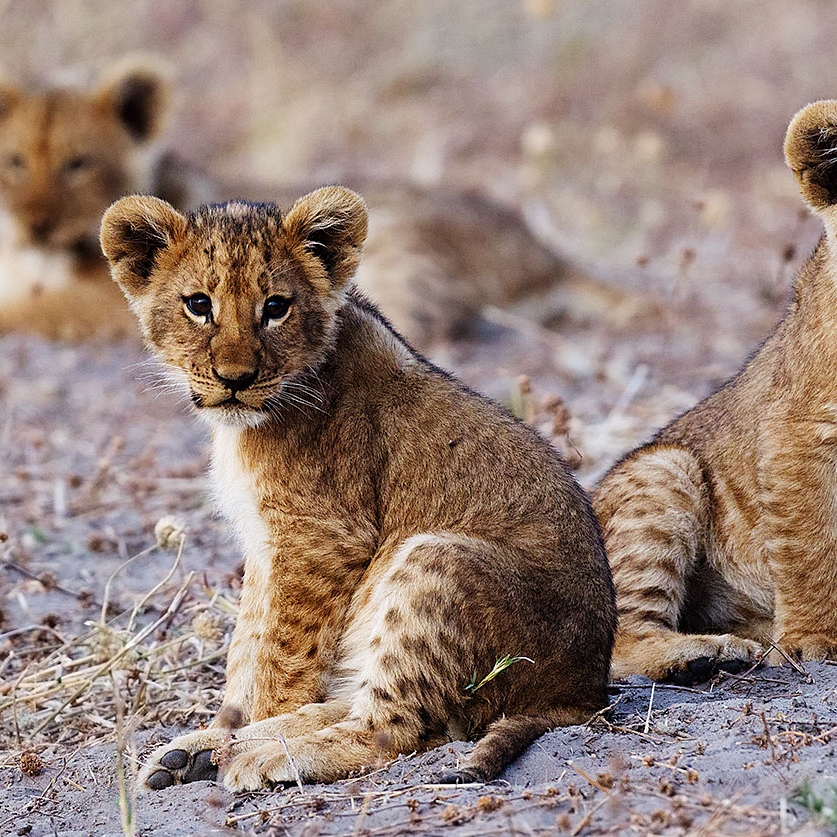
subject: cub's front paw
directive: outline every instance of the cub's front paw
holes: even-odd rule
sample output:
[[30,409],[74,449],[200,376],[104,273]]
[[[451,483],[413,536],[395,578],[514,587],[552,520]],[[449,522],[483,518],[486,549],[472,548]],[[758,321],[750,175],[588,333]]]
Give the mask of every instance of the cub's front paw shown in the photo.
[[138,776],[139,787],[154,790],[160,790],[172,785],[204,780],[216,780],[219,766],[213,759],[213,752],[222,747],[225,742],[226,734],[218,730],[205,730],[181,736],[154,751]]
[[285,749],[280,742],[267,742],[238,754],[231,760],[224,773],[224,783],[231,791],[253,791],[273,784],[293,782],[297,775]]

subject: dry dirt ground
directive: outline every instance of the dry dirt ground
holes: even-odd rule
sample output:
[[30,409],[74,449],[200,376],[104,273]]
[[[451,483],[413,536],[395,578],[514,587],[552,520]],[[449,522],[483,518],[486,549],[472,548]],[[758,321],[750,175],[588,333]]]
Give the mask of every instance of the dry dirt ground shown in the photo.
[[[732,373],[780,316],[791,277],[819,237],[819,223],[806,215],[780,154],[784,130],[795,109],[811,100],[837,95],[837,8],[825,0],[698,1],[446,0],[331,3],[137,0],[129,6],[102,0],[5,0],[0,3],[0,58],[17,77],[106,63],[133,49],[167,55],[182,91],[170,133],[182,153],[222,175],[264,181],[370,176],[474,188],[521,209],[542,238],[639,304],[617,311],[569,311],[545,329],[530,316],[539,299],[487,317],[473,339],[431,347],[433,357],[550,432],[543,404],[557,395],[570,410],[569,436],[555,439],[566,450],[582,454],[578,477],[590,487],[613,460]],[[636,681],[614,687],[611,715],[543,737],[494,784],[450,789],[432,785],[434,776],[467,750],[462,742],[403,759],[346,782],[233,797],[218,786],[198,783],[134,801],[130,781],[136,761],[152,743],[210,718],[219,704],[225,642],[235,613],[238,555],[206,494],[206,435],[181,405],[154,391],[138,345],[60,345],[12,334],[0,342],[0,835],[223,834],[498,834],[789,834],[803,827],[817,807],[823,824],[836,801],[837,669],[828,663],[760,670],[691,690]]]

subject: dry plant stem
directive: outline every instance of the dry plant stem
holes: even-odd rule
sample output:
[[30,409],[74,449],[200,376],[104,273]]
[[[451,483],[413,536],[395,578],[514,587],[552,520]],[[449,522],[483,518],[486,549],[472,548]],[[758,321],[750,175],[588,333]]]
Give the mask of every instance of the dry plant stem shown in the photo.
[[15,733],[15,737],[18,750],[22,750],[22,741],[19,722],[18,711],[18,706],[16,696],[16,688],[17,684],[14,684],[12,688],[12,704]]
[[283,748],[286,757],[293,771],[296,783],[300,791],[304,793],[304,789],[300,774],[292,756],[287,746],[286,738],[282,735],[279,735],[279,740]]
[[609,801],[609,796],[604,796],[577,824],[570,834],[575,837],[590,823],[593,817],[603,805]]
[[652,683],[650,696],[649,699],[649,703],[643,732],[647,735],[649,731],[651,715],[655,692],[656,683]]
[[[132,632],[136,617],[146,602],[170,580],[180,563],[185,538],[181,540],[174,563],[165,577],[139,600],[133,607],[127,630]],[[107,610],[109,602],[111,585],[117,575],[135,560],[151,553],[158,547],[154,545],[132,556],[117,567],[110,575],[105,583],[100,622],[106,624]]]
[[567,765],[581,776],[593,787],[601,791],[608,796],[611,796],[611,791],[600,783],[572,761],[573,760],[568,760]]
[[810,677],[796,660],[790,655],[780,646],[774,642],[770,642],[770,647],[778,651],[797,673],[809,679],[808,682],[811,682]]
[[152,624],[147,627],[131,640],[110,659],[94,670],[88,681],[77,690],[32,732],[33,737],[39,733],[68,705],[83,695],[92,685],[93,681],[102,675],[111,671],[119,660],[138,645],[177,612],[196,573],[192,572],[177,593],[163,615]]
[[[227,653],[229,645],[227,643],[214,651],[182,666],[173,667],[167,669],[168,675],[195,668],[217,659],[224,658]],[[156,650],[164,650],[181,643],[191,637],[187,635],[178,637]]]
[[173,576],[180,564],[185,541],[185,537],[181,537],[175,559],[169,571],[164,578],[141,598],[134,607],[130,616],[128,626],[128,632],[133,631],[135,624],[136,617],[151,597],[165,586]]
[[764,729],[767,743],[771,753],[771,761],[774,765],[776,762],[776,753],[772,735],[771,735],[770,731],[764,710],[761,710],[760,715]]
[[[125,723],[125,706],[112,670],[110,673],[116,712],[116,769],[118,789],[118,797],[122,830],[125,837],[135,837],[136,785],[135,776],[127,777],[125,768],[124,751],[130,743],[128,730]],[[131,764],[136,764],[136,754],[132,752]]]
[[[38,574],[34,573],[12,561],[4,558],[0,562],[3,565],[29,579],[40,582],[41,578]],[[63,594],[70,596],[76,601],[79,597],[79,593],[61,585],[56,582],[52,589]],[[99,604],[94,601],[93,604]],[[46,626],[37,626],[43,628]]]
[[101,606],[100,623],[106,624],[107,611],[110,600],[110,591],[112,583],[116,577],[125,568],[138,558],[149,554],[156,547],[152,546],[134,555],[123,562],[109,575],[104,585],[103,598]]

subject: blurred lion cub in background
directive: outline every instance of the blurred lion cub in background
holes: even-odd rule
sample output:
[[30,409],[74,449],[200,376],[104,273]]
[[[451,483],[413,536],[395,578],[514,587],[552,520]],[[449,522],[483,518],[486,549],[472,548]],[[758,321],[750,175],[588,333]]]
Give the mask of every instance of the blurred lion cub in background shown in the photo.
[[162,193],[154,141],[159,136],[168,94],[167,86],[155,70],[143,66],[119,65],[106,75],[93,91],[58,86],[28,91],[8,83],[0,83],[0,331],[31,330],[53,337],[76,338],[96,334],[110,337],[135,332],[135,327],[113,289],[97,240],[102,211],[116,198],[136,190]]
[[[274,781],[333,781],[381,760],[437,746],[452,736],[484,736],[453,780],[491,780],[538,736],[553,726],[582,723],[608,702],[605,693],[615,621],[613,591],[598,525],[586,496],[552,446],[508,412],[475,394],[416,354],[369,302],[350,288],[368,228],[364,200],[347,189],[330,187],[306,195],[284,213],[274,204],[226,203],[184,215],[156,197],[124,197],[105,213],[101,245],[140,323],[145,340],[213,429],[213,466],[221,508],[235,527],[245,552],[244,584],[227,664],[224,712],[210,728],[181,736],[153,753],[140,778],[151,789],[216,776],[212,750],[225,765],[224,782],[234,790],[256,789]],[[230,735],[229,717],[239,713],[245,725]]]
[[[113,336],[137,330],[110,280],[96,240],[102,213],[113,200],[128,193],[157,194],[183,211],[214,200],[239,197],[287,203],[302,191],[262,184],[255,188],[231,188],[212,181],[159,146],[170,96],[169,84],[152,61],[136,59],[116,65],[91,89],[54,86],[30,90],[7,83],[0,85],[0,331],[31,330],[53,337]],[[386,309],[395,326],[421,347],[467,330],[485,305],[503,306],[528,293],[553,292],[545,318],[568,306],[608,316],[624,302],[618,293],[567,264],[534,238],[519,215],[476,194],[383,183],[361,185],[372,207],[366,256],[357,283]]]

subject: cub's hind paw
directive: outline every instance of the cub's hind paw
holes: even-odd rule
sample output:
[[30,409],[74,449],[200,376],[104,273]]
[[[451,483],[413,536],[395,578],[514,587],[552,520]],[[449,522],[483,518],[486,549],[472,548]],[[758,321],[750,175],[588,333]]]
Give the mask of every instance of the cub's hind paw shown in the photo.
[[732,674],[737,674],[751,667],[756,663],[750,659],[737,659],[721,660],[714,658],[702,656],[688,662],[685,667],[677,668],[671,670],[666,680],[674,685],[689,686],[707,681],[720,672]]
[[737,673],[760,662],[764,652],[762,646],[757,642],[730,634],[718,635],[706,635],[684,634],[672,631],[662,631],[657,633],[634,635],[627,632],[617,635],[611,671],[612,678],[616,680],[635,674],[640,674],[655,680],[687,686],[706,681],[719,672]]

